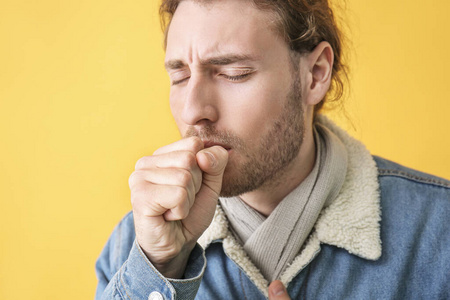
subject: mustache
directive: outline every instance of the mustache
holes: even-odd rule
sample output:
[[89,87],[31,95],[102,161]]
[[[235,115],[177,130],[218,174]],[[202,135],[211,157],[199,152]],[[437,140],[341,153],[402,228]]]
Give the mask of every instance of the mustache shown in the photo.
[[230,148],[234,148],[239,149],[243,147],[243,143],[242,139],[232,132],[228,130],[218,130],[213,126],[209,125],[205,125],[200,128],[197,128],[193,126],[189,126],[183,138],[191,137],[195,136],[200,138],[205,141],[209,141],[211,142],[223,144],[229,146]]

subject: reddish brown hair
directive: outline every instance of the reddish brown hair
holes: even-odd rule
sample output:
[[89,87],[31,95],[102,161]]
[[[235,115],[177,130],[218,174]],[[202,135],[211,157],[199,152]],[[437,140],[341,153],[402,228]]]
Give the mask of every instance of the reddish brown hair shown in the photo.
[[[334,60],[331,86],[325,98],[315,108],[316,113],[320,110],[325,102],[334,101],[338,100],[342,97],[344,89],[344,82],[348,79],[346,66],[343,62],[342,47],[342,34],[336,24],[335,17],[331,8],[327,0],[251,0],[257,8],[274,12],[278,17],[275,24],[277,30],[284,38],[294,52],[300,54],[311,52],[320,42],[327,41],[332,47],[334,54]],[[179,4],[183,0],[163,0],[160,9],[161,24],[165,34],[164,46],[166,46],[166,42],[168,26]],[[206,3],[213,0],[195,0]]]

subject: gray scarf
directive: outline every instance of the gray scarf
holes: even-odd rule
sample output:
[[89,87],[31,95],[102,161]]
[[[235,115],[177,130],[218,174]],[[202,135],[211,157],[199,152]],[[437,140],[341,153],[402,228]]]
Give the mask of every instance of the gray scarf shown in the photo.
[[325,127],[316,123],[314,130],[314,136],[316,144],[316,161],[312,171],[299,186],[286,196],[267,218],[246,204],[240,197],[220,198],[220,203],[230,223],[230,228],[234,235],[240,242],[254,264],[258,267],[265,278],[270,282],[280,278],[281,274],[299,253],[306,239],[310,233],[323,207],[329,205],[337,196],[343,184],[347,170],[347,150],[337,136]]

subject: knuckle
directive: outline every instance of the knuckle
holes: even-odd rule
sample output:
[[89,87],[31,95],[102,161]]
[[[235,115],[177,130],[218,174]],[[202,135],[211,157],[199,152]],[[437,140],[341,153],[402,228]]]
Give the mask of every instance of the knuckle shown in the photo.
[[145,158],[144,156],[143,158],[141,158],[136,162],[135,166],[135,170],[141,169],[143,167]]
[[190,169],[197,165],[197,162],[195,154],[187,151],[183,153],[182,161],[183,165]]
[[131,203],[133,208],[136,208],[140,206],[139,204],[140,202],[141,196],[140,198],[141,193],[137,192],[138,188],[136,186],[132,189],[131,194],[131,198],[130,196]]
[[157,149],[151,154],[153,155],[157,155],[161,153],[163,147],[158,149]]
[[135,165],[135,170],[144,169],[148,164],[151,158],[152,157],[147,156],[145,157],[143,157],[138,160]]
[[141,183],[145,183],[150,182],[146,180],[146,176],[148,175],[148,171],[144,170],[137,170],[132,173],[129,178],[129,186],[131,190],[133,187],[134,186]]
[[130,189],[135,185],[136,185],[137,182],[139,182],[140,174],[138,171],[134,171],[129,177],[128,181]]
[[182,169],[180,169],[177,176],[180,183],[180,185],[184,186],[184,187],[188,186],[192,179],[192,176],[190,172],[186,170]]
[[202,149],[204,144],[202,140],[199,137],[195,136],[193,137],[191,137],[190,140],[191,145],[190,146],[194,149],[198,150]]
[[188,198],[188,194],[186,188],[180,187],[178,187],[174,192],[174,197],[176,200],[177,205],[175,206],[181,206],[186,202]]
[[129,177],[128,180],[128,184],[130,188],[131,189],[134,184],[136,175],[135,175],[134,171]]

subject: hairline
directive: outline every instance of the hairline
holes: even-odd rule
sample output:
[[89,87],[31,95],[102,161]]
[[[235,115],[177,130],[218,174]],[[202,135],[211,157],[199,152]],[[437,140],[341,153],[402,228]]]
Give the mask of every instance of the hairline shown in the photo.
[[[265,9],[257,5],[256,0],[239,0],[242,1],[249,1],[252,6],[256,9],[269,13],[272,16],[268,16],[269,28],[285,40],[285,41],[289,46],[289,44],[280,13],[276,10],[272,8]],[[192,1],[201,5],[207,6],[211,5],[220,0],[179,0],[177,7],[173,13],[169,21],[165,26],[164,31],[164,50],[166,50],[168,33],[173,17],[181,2],[186,1]]]
[[[239,0],[242,1],[249,1],[253,8],[266,12],[271,15],[267,16],[269,24],[269,29],[273,31],[277,35],[283,39],[288,46],[289,50],[289,55],[292,66],[296,71],[298,68],[299,58],[303,53],[297,51],[292,48],[289,42],[284,26],[281,15],[277,10],[272,8],[272,7],[265,9],[257,5],[256,0]],[[169,21],[166,25],[164,29],[164,39],[163,46],[165,52],[167,49],[167,40],[170,27],[173,17],[181,2],[186,1],[192,1],[200,4],[205,6],[212,5],[218,0],[179,0],[177,7],[174,11]]]

